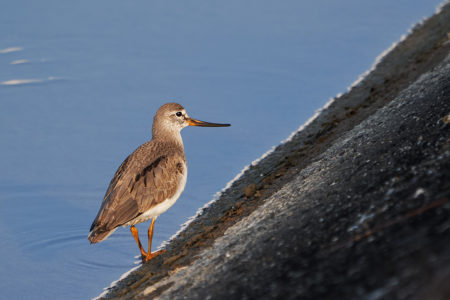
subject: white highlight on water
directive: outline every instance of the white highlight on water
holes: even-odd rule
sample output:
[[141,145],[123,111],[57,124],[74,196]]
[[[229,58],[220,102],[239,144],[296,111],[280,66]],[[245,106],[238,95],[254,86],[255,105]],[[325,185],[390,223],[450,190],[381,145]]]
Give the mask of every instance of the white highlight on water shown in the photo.
[[102,293],[98,296],[92,299],[94,300],[99,299],[105,297],[107,293],[108,293],[110,288],[114,287],[120,281],[125,278],[134,271],[141,267],[141,266],[140,262],[138,265],[132,268],[120,276],[120,278],[115,281],[112,282],[109,287],[104,288]]
[[41,83],[49,81],[57,80],[57,78],[51,76],[43,79],[36,78],[32,79],[16,79],[0,82],[0,85],[8,86],[21,85],[35,83]]
[[8,53],[15,52],[23,50],[23,48],[21,47],[8,47],[10,48],[0,49],[0,54],[4,54]]
[[10,63],[11,65],[22,64],[30,62],[26,59],[17,59],[19,60],[15,60]]

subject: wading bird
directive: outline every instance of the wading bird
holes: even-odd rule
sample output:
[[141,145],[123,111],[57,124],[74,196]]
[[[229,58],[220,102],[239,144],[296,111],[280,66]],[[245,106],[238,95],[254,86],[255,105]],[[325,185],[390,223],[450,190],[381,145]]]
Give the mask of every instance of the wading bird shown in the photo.
[[[131,226],[130,230],[139,248],[143,261],[148,261],[166,251],[162,250],[151,253],[151,247],[154,225],[156,218],[174,204],[184,189],[187,177],[187,167],[182,138],[180,132],[186,126],[221,127],[231,126],[228,124],[220,124],[201,121],[190,118],[183,107],[176,103],[168,103],[161,106],[154,117],[152,129],[152,139],[140,146],[130,155],[124,161],[119,167],[109,185],[98,213],[92,224],[88,238],[91,243],[97,243],[104,240],[120,226]],[[134,225],[148,220],[152,219],[148,232],[148,252],[145,251],[139,239],[138,230]]]

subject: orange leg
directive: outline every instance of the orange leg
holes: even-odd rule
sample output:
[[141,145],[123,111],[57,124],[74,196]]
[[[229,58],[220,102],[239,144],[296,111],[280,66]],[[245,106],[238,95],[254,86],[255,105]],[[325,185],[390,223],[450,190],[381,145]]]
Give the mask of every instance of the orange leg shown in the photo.
[[160,250],[152,253],[151,250],[152,239],[153,235],[154,225],[156,218],[152,218],[151,224],[148,230],[148,239],[149,243],[147,255],[146,254],[145,260],[146,262],[157,256],[167,251],[165,250]]
[[140,250],[142,258],[147,257],[148,254],[145,251],[142,246],[141,242],[140,242],[137,228],[134,225],[130,227],[130,230]]

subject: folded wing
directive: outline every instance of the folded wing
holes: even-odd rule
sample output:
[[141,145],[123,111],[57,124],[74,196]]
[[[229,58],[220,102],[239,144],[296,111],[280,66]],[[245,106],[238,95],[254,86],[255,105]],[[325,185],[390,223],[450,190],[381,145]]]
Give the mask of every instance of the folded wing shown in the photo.
[[121,164],[111,182],[103,200],[101,207],[91,227],[90,233],[88,237],[92,244],[102,241],[118,227],[134,220],[151,208],[169,198],[176,193],[180,181],[183,175],[184,169],[184,155],[177,155],[177,153],[168,151],[163,155],[156,157],[147,156],[145,160],[139,160],[135,157],[143,158],[138,153],[144,151],[141,147],[145,148],[145,143],[132,154]]

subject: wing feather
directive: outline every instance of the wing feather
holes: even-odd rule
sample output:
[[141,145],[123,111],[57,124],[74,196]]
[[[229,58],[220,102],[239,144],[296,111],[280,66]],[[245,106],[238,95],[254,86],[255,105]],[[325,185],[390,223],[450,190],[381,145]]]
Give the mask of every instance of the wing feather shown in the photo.
[[[160,203],[175,194],[184,172],[186,172],[183,167],[185,163],[184,153],[174,149],[156,157],[153,153],[163,153],[160,151],[150,151],[157,150],[151,142],[141,146],[121,164],[110,183],[98,214],[91,227],[91,230],[110,231],[133,220],[154,206]],[[144,159],[144,154],[147,154]]]

